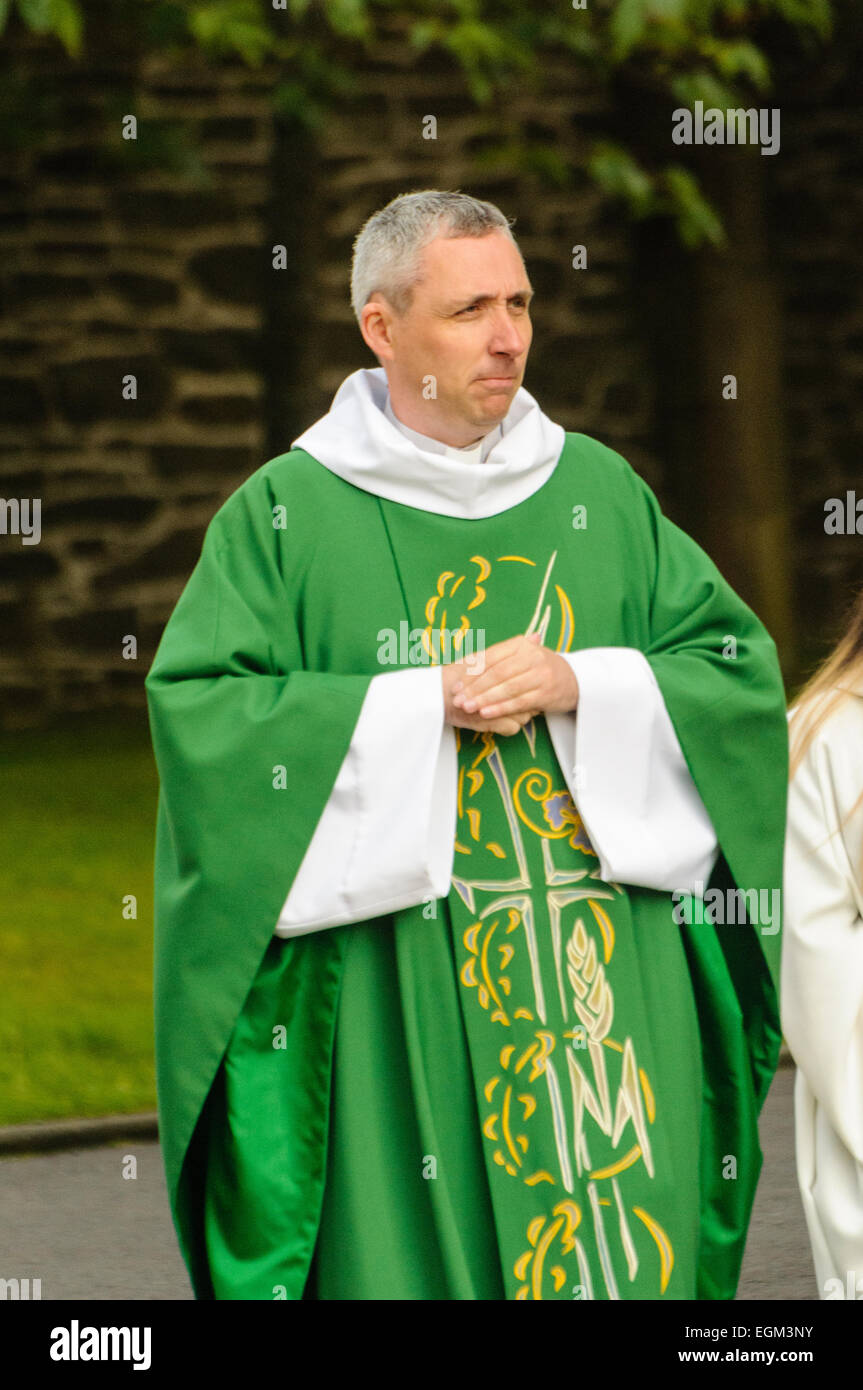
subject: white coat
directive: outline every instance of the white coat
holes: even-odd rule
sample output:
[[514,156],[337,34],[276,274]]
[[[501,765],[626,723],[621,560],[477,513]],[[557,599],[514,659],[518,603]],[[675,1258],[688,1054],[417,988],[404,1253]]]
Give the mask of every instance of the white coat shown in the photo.
[[[795,1128],[797,1173],[813,1255],[819,1297],[863,1299],[863,799],[848,816],[863,791],[863,682],[844,684],[849,693],[820,726],[790,784],[784,882],[784,931],[781,981],[783,1032],[798,1069],[795,1084]],[[792,729],[798,712],[791,710]]]

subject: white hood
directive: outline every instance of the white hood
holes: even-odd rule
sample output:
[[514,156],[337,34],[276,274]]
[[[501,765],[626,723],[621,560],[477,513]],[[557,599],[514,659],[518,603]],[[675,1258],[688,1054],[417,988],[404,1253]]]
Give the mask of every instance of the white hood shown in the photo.
[[459,459],[457,449],[442,454],[419,447],[390,421],[384,411],[389,395],[384,368],[360,369],[347,377],[334,397],[330,411],[293,441],[293,447],[302,448],[329,470],[363,490],[406,505],[447,516],[475,519],[498,514],[527,499],[547,481],[559,458],[565,439],[564,429],[550,420],[525,388],[520,388],[501,426],[501,436],[482,463]]

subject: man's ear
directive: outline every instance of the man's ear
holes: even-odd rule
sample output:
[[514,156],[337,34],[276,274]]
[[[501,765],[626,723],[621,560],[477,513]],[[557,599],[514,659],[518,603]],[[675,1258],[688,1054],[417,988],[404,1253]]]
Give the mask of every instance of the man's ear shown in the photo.
[[385,361],[391,360],[393,355],[389,340],[389,325],[393,316],[393,311],[387,300],[378,292],[374,292],[364,307],[360,319],[360,330],[364,340],[381,365],[385,365]]

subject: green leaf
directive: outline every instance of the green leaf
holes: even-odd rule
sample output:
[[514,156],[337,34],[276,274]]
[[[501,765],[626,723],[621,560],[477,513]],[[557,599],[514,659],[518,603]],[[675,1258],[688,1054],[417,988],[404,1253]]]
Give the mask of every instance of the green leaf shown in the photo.
[[648,11],[651,19],[666,21],[682,22],[688,19],[691,6],[691,0],[648,0]]
[[480,107],[487,106],[492,100],[494,96],[494,86],[487,77],[479,71],[474,70],[466,72],[466,79],[469,91],[476,105]]
[[2,33],[8,20],[11,8],[11,0],[0,0],[0,33]]
[[721,81],[719,77],[708,69],[702,68],[678,76],[671,82],[671,92],[681,105],[693,107],[696,100],[701,100],[706,107],[718,107],[722,109],[739,106],[741,96],[734,87]]
[[668,166],[663,172],[662,181],[667,191],[669,209],[674,217],[681,239],[685,245],[694,248],[705,242],[718,247],[726,243],[726,238],[722,222],[713,206],[703,194],[697,181],[690,171],[680,166]]
[[570,164],[554,145],[528,145],[524,157],[524,166],[527,171],[538,174],[545,182],[561,188],[570,185],[572,178],[572,170]]
[[428,48],[432,43],[439,42],[446,36],[446,28],[438,19],[424,19],[412,24],[409,31],[409,41],[412,47],[421,52]]
[[249,66],[258,66],[273,49],[277,36],[267,25],[255,0],[207,0],[189,7],[187,21],[190,34],[207,50],[215,56],[239,55]]
[[283,119],[292,121],[310,130],[320,130],[325,118],[326,106],[311,95],[308,89],[303,83],[291,81],[281,82],[273,92],[272,101],[273,108],[277,115]]
[[561,47],[575,55],[579,61],[592,65],[598,61],[601,53],[601,45],[598,36],[592,29],[576,24],[568,24],[560,34],[559,39],[555,36]]
[[335,34],[347,38],[367,38],[371,31],[371,21],[366,0],[325,0],[325,14],[330,27]]
[[627,56],[642,38],[646,27],[648,15],[646,0],[617,0],[610,17],[608,27],[612,43],[612,51],[615,58],[621,60]]
[[51,28],[52,12],[52,0],[17,0],[18,11],[22,19],[32,30],[42,33],[46,32]]
[[472,156],[474,167],[489,171],[505,170],[509,173],[524,172],[537,175],[547,184],[559,187],[565,187],[571,184],[572,176],[571,166],[556,146],[539,143],[518,138],[499,142],[485,147]]
[[[139,122],[137,139],[133,141],[114,140],[106,143],[100,150],[100,158],[108,169],[156,170],[181,176],[192,186],[204,189],[214,187],[212,171],[204,164],[193,125],[187,121],[147,119]],[[124,103],[124,110],[130,110],[131,102]]]
[[715,11],[718,11],[720,17],[734,24],[742,24],[748,19],[751,0],[719,0],[718,6],[715,0],[708,0],[704,7],[706,14],[704,28],[713,23],[716,27],[716,18]]
[[51,27],[63,44],[70,56],[78,57],[82,51],[83,31],[83,16],[76,0],[52,0],[52,14]]
[[484,60],[498,60],[506,56],[508,50],[507,39],[501,31],[487,24],[469,19],[456,23],[447,34],[447,45],[452,53],[464,63],[475,63]]
[[596,141],[587,163],[588,171],[600,187],[613,196],[619,196],[625,198],[636,218],[645,216],[654,208],[655,194],[653,179],[626,149],[612,141]]
[[721,77],[731,81],[739,77],[748,78],[757,89],[764,90],[770,86],[770,69],[766,55],[749,40],[726,41],[709,38],[699,43],[699,51],[714,62]]

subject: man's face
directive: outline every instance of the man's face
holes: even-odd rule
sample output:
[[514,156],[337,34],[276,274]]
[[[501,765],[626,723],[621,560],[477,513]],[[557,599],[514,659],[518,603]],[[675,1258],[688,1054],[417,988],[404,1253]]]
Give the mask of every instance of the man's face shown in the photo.
[[[504,232],[494,232],[482,237],[436,238],[422,251],[420,283],[415,287],[410,308],[400,317],[380,294],[373,295],[364,312],[364,335],[386,368],[394,412],[409,426],[457,447],[473,442],[504,418],[522,381],[532,334],[528,305],[533,294],[519,250]],[[434,377],[434,395],[428,380]]]

